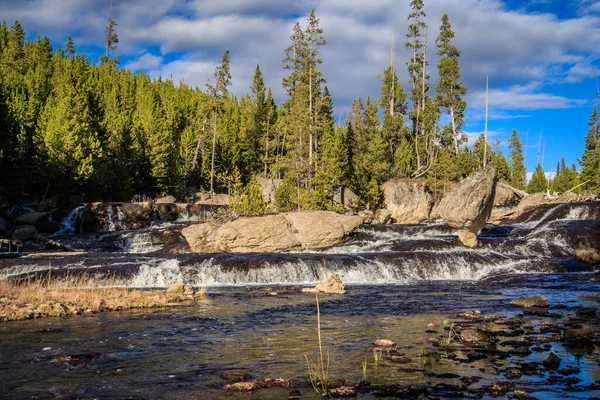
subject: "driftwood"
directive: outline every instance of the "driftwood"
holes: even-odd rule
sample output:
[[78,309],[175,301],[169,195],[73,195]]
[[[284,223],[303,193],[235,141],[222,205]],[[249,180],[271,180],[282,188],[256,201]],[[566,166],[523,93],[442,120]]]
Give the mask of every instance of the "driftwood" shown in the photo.
[[76,250],[66,245],[54,240],[50,239],[47,238],[36,232],[33,236],[33,238],[37,240],[45,243],[52,246],[66,251],[72,252],[76,252],[79,250]]

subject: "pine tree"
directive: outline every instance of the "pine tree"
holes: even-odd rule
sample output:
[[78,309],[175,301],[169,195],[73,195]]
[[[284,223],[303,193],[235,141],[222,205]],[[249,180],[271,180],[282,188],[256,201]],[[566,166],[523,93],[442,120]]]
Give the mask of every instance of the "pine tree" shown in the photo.
[[[467,105],[463,99],[468,89],[462,84],[458,59],[460,55],[460,51],[451,42],[455,35],[453,31],[447,14],[443,15],[440,29],[440,33],[436,41],[438,48],[438,55],[441,57],[438,64],[438,70],[440,79],[436,87],[437,93],[435,97],[436,102],[439,107],[449,114],[450,118],[450,125],[449,129],[452,134],[452,140],[456,156],[459,152],[459,145],[466,141],[466,136],[462,133],[462,128],[464,121],[464,111]],[[444,136],[441,140],[445,141]]]
[[548,189],[548,182],[542,167],[540,164],[538,164],[532,176],[531,180],[527,186],[527,193],[535,193],[546,192]]
[[74,46],[74,42],[70,34],[69,34],[67,38],[67,41],[65,45],[65,52],[67,56],[73,56],[75,52]]
[[585,139],[585,148],[579,163],[581,167],[581,172],[580,179],[582,183],[586,182],[585,188],[595,193],[600,193],[600,117],[598,114],[596,107],[594,107],[588,123],[589,129]]
[[118,36],[116,32],[116,28],[118,25],[112,16],[113,5],[113,1],[109,0],[109,15],[105,32],[105,48],[106,46],[105,55],[100,58],[101,64],[110,64],[115,65],[119,64],[119,58],[111,58],[111,52],[117,49],[119,41]]
[[382,134],[387,143],[388,150],[387,157],[389,162],[393,161],[394,153],[402,138],[406,137],[407,133],[404,124],[404,118],[403,116],[406,112],[406,96],[404,89],[400,83],[396,74],[394,66],[388,66],[380,76],[382,81],[381,92],[381,96],[379,100],[379,105],[383,111],[383,121]]
[[524,163],[522,144],[516,130],[513,129],[512,133],[509,139],[509,147],[510,151],[509,160],[509,181],[510,185],[520,190],[524,190],[526,185],[526,169]]
[[228,88],[231,84],[230,63],[230,59],[229,50],[225,50],[222,56],[221,63],[215,68],[214,77],[215,82],[213,84],[209,82],[207,86],[212,102],[213,126],[213,132],[211,158],[210,181],[210,192],[214,193],[215,160],[216,152],[217,130],[217,116],[222,106],[223,100],[227,98],[228,94]]
[[557,167],[557,172],[551,184],[551,190],[558,193],[563,193],[573,188],[579,184],[579,175],[576,170],[573,164],[573,168],[567,167],[563,157],[561,161]]

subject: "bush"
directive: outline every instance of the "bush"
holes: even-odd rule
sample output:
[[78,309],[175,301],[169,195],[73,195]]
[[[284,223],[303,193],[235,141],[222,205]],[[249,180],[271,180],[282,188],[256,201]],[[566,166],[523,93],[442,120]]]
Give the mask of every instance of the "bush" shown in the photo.
[[236,194],[236,199],[232,203],[233,208],[238,214],[246,216],[257,216],[264,215],[266,210],[267,204],[264,199],[262,189],[256,177],[253,177],[242,191],[241,196]]

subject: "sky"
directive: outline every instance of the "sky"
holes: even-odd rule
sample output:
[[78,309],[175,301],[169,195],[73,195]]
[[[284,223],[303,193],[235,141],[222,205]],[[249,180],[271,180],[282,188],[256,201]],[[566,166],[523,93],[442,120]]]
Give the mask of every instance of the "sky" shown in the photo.
[[[172,78],[204,89],[225,49],[231,51],[232,92],[239,97],[249,91],[256,64],[260,64],[267,85],[271,87],[278,103],[284,99],[282,59],[294,25],[298,20],[303,26],[313,8],[328,41],[319,54],[323,58],[322,71],[334,100],[334,118],[343,121],[353,98],[379,97],[380,83],[378,76],[389,64],[392,36],[396,43],[396,66],[400,80],[405,88],[409,86],[405,63],[410,58],[405,46],[410,0],[114,0],[113,13],[120,41],[116,54],[121,56],[121,66],[134,70],[143,70],[152,77]],[[484,131],[486,77],[489,77],[489,138],[507,154],[507,141],[513,129],[517,130],[526,149],[527,171],[534,171],[537,159],[547,171],[552,171],[563,156],[569,166],[582,155],[589,116],[598,99],[597,80],[600,70],[600,0],[424,0],[429,43],[431,87],[437,82],[437,58],[434,47],[442,15],[447,13],[456,35],[453,43],[461,50],[460,64],[464,83],[468,87],[465,131],[472,142]],[[67,35],[71,34],[79,50],[96,59],[103,54],[103,41],[109,10],[109,0],[0,0],[0,18],[10,24],[17,18],[32,38],[38,32],[49,37],[54,46],[64,45]]]

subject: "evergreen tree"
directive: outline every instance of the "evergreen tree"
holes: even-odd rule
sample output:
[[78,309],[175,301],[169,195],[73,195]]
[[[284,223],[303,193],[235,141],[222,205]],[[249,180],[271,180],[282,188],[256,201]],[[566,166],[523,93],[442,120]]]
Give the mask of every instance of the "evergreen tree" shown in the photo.
[[105,55],[99,60],[104,64],[113,64],[115,65],[119,63],[119,58],[111,58],[111,52],[117,49],[119,41],[118,36],[116,32],[116,28],[118,25],[112,16],[113,1],[109,0],[110,4],[109,9],[109,16],[105,32],[105,48],[106,46]]
[[[453,143],[456,155],[458,155],[459,149],[459,145],[467,141],[466,135],[462,133],[462,128],[464,121],[464,111],[467,105],[463,99],[468,89],[462,84],[458,59],[460,55],[460,51],[450,41],[455,37],[447,14],[443,14],[440,33],[436,41],[438,48],[438,55],[441,57],[438,64],[438,70],[440,79],[436,87],[437,93],[435,99],[438,106],[450,115],[450,127],[443,129],[451,133],[451,142]],[[449,142],[447,135],[442,135],[442,141],[444,144]]]
[[69,34],[67,38],[67,41],[65,45],[65,52],[67,56],[73,56],[75,52],[74,46],[74,42],[70,34]]
[[388,161],[393,161],[394,153],[402,139],[408,136],[404,124],[404,118],[403,116],[406,112],[406,95],[402,86],[399,81],[395,71],[395,67],[391,65],[383,71],[380,77],[382,81],[381,92],[381,96],[379,99],[379,105],[383,111],[383,124],[382,131],[383,137],[387,143],[388,152],[387,155]]
[[512,133],[509,139],[509,148],[510,152],[509,159],[509,181],[510,185],[518,189],[523,190],[525,189],[526,181],[526,169],[524,164],[522,144],[516,130],[513,129]]
[[217,116],[222,107],[224,101],[228,95],[228,88],[231,84],[230,63],[230,59],[229,50],[225,50],[222,56],[221,63],[215,69],[214,76],[215,84],[208,82],[207,86],[212,102],[213,126],[212,148],[211,155],[210,182],[210,192],[214,193],[215,160],[216,154],[217,130]]
[[557,167],[557,171],[551,185],[551,190],[558,193],[563,193],[573,188],[579,184],[579,175],[575,168],[575,164],[572,168],[566,166],[564,158],[560,162]]
[[583,154],[579,163],[581,167],[581,172],[580,179],[582,183],[587,182],[584,187],[594,193],[600,193],[600,119],[596,107],[594,107],[588,123],[589,129],[585,139],[585,146]]
[[531,180],[527,186],[527,193],[535,193],[546,192],[548,189],[548,182],[542,167],[540,164],[538,164],[532,176]]

